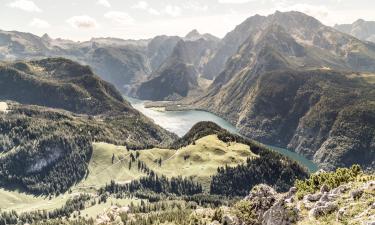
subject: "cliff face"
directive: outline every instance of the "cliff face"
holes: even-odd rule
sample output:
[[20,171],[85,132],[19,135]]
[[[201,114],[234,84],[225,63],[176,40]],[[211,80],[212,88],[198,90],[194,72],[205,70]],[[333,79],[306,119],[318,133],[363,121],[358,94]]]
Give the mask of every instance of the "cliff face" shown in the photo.
[[[373,164],[367,157],[374,158],[374,130],[372,113],[375,109],[373,102],[374,98],[373,84],[366,79],[365,71],[372,77],[373,65],[375,53],[373,45],[364,42],[325,26],[313,18],[297,12],[277,13],[258,21],[265,26],[251,33],[234,55],[229,58],[224,69],[216,78],[206,93],[199,97],[189,101],[194,107],[211,111],[226,118],[238,127],[244,135],[269,144],[290,148],[308,157],[327,169],[332,169],[339,166],[348,166],[354,163],[373,168]],[[358,126],[354,127],[350,116],[354,116]]]

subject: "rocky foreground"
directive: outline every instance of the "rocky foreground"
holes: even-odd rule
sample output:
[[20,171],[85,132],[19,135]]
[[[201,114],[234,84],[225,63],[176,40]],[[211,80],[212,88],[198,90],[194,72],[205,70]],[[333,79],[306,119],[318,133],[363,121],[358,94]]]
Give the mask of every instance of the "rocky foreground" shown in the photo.
[[[245,198],[239,201],[232,206],[222,206],[218,208],[206,208],[199,207],[189,212],[190,214],[185,217],[184,224],[205,225],[279,225],[299,224],[303,225],[314,224],[348,224],[371,225],[375,225],[375,174],[364,174],[356,165],[348,169],[339,169],[335,172],[327,172],[321,171],[315,174],[311,175],[309,179],[302,181],[297,181],[295,186],[285,193],[278,193],[270,186],[263,184],[255,186]],[[123,208],[119,207],[113,207],[97,217],[96,224],[138,224],[132,219],[139,216],[127,207]],[[156,221],[151,222],[147,224],[162,224],[169,225],[180,224],[175,221],[164,222]],[[121,221],[123,211],[125,210],[127,221]],[[147,213],[141,216],[152,218]]]

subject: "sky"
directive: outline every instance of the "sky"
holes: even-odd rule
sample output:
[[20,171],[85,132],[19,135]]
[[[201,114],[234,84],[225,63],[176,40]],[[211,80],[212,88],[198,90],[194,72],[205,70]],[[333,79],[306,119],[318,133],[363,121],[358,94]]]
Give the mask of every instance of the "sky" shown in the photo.
[[210,33],[217,36],[222,37],[247,18],[256,14],[265,15],[273,14],[276,10],[283,11],[289,11],[293,10],[300,11],[315,17],[325,24],[330,25],[345,23],[351,23],[360,18],[375,21],[375,0],[369,0],[139,0],[13,0],[0,0],[0,30],[16,30],[41,35],[47,33],[53,38],[61,38],[79,41],[89,40],[93,37],[114,37],[126,39],[145,39],[160,35],[174,35],[183,36],[193,29],[197,29],[202,33]]

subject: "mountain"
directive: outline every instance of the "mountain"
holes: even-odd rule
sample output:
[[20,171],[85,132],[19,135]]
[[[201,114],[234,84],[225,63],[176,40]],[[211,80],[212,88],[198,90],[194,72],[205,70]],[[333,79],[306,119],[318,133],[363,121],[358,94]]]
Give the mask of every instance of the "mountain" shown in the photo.
[[191,31],[182,39],[190,41],[195,41],[201,39],[203,39],[207,41],[218,42],[220,41],[220,39],[212,35],[207,33],[205,34],[201,34],[198,32],[199,31],[195,29]]
[[101,141],[116,144],[121,144],[134,149],[155,146],[168,146],[178,137],[156,125],[150,120],[133,108],[112,85],[95,75],[88,66],[83,66],[73,61],[61,58],[49,58],[40,60],[11,62],[5,62],[0,64],[0,83],[2,87],[0,91],[0,98],[7,107],[0,112],[0,161],[2,166],[0,170],[0,186],[7,188],[17,188],[23,191],[36,194],[58,194],[66,191],[73,185],[83,179],[88,172],[87,163],[91,156],[93,141]]
[[184,40],[180,39],[176,44],[169,56],[163,62],[158,69],[154,70],[147,81],[140,84],[139,88],[137,89],[136,96],[142,99],[153,100],[174,100],[183,98],[195,92],[199,92],[202,88],[200,85],[199,81],[205,65],[209,56],[217,43],[215,40],[207,40],[203,38],[191,40]]
[[335,24],[334,28],[340,31],[351,35],[361,40],[375,42],[375,22],[373,21],[366,21],[362,19],[359,19],[351,24]]
[[[262,28],[253,25],[251,34],[232,57],[228,60],[222,73],[218,75],[205,94],[198,97],[185,100],[185,107],[207,110],[225,118],[235,124],[245,136],[273,145],[289,148],[313,160],[326,170],[358,163],[366,167],[373,168],[373,163],[370,159],[374,158],[373,138],[374,130],[372,114],[375,108],[372,103],[374,100],[373,83],[365,80],[367,76],[373,77],[375,57],[374,45],[360,41],[353,37],[339,32],[322,24],[316,19],[298,12],[276,13],[267,17],[256,16],[247,20],[242,25],[255,21],[261,21]],[[357,125],[352,124],[354,117]]]
[[102,80],[94,74],[89,67],[80,65],[72,61],[61,58],[51,58],[42,60],[25,62],[5,63],[0,66],[0,81],[3,85],[0,91],[0,98],[19,102],[25,104],[31,104],[44,106],[63,109],[77,113],[92,114],[92,115],[114,111],[134,111],[128,102],[124,101],[120,93],[110,84]]
[[[279,26],[285,30],[294,40],[308,49],[308,52],[320,61],[325,60],[323,65],[328,65],[341,69],[345,67],[355,70],[368,70],[373,71],[374,69],[370,62],[374,61],[374,45],[361,42],[348,35],[345,35],[332,28],[325,26],[313,17],[307,17],[298,12],[293,12],[283,13],[278,11],[274,14],[269,16],[264,16],[256,15],[247,19],[226,35],[219,44],[212,57],[205,68],[204,76],[210,79],[217,77],[224,69],[231,58],[240,57],[238,53],[244,45],[254,42],[259,42],[258,38],[261,38],[270,26]],[[318,59],[322,56],[322,60]],[[306,63],[307,60],[302,63]]]

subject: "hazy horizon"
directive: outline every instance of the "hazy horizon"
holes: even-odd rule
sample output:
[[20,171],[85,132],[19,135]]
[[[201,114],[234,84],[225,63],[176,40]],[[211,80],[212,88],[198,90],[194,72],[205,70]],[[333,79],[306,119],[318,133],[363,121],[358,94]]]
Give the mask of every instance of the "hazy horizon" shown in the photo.
[[42,36],[45,32],[53,38],[60,38],[78,41],[86,41],[92,38],[105,37],[111,37],[125,39],[147,39],[159,35],[170,35],[183,36],[195,28],[201,33],[209,33],[221,38],[236,26],[247,18],[256,14],[265,15],[273,14],[276,10],[283,11],[299,11],[315,17],[325,24],[330,25],[345,23],[351,23],[358,19],[375,20],[375,16],[370,9],[375,7],[375,2],[370,2],[363,0],[320,0],[316,1],[308,0],[299,1],[295,0],[263,0],[259,1],[251,0],[211,0],[203,1],[189,0],[185,1],[177,0],[152,1],[148,0],[135,1],[105,0],[69,0],[52,4],[47,0],[3,0],[0,12],[0,30],[14,30],[36,34]]

